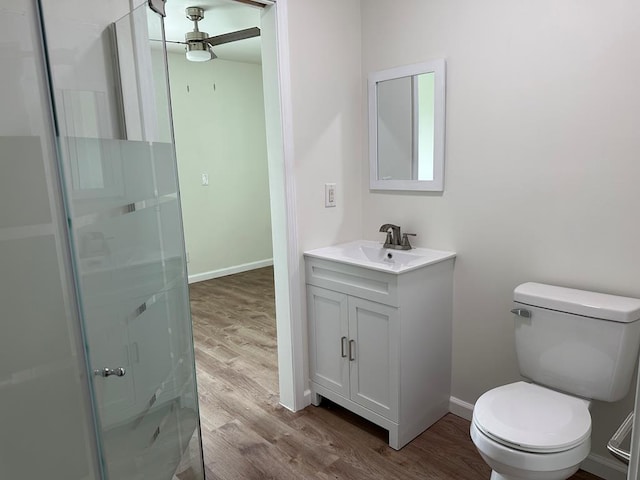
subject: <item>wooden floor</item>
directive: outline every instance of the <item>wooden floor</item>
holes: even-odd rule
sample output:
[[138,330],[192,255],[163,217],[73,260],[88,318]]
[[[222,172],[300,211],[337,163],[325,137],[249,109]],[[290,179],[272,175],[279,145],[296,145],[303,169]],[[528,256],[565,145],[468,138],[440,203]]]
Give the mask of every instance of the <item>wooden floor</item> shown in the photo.
[[[320,407],[309,407],[295,414],[278,405],[278,393],[273,280],[273,272],[270,267],[190,285],[195,342],[204,455],[207,480],[254,479],[436,479],[440,480],[489,479],[490,470],[478,454],[469,437],[469,422],[450,413],[400,451],[387,447],[387,431],[325,400]],[[593,480],[599,477],[580,471],[572,479]]]

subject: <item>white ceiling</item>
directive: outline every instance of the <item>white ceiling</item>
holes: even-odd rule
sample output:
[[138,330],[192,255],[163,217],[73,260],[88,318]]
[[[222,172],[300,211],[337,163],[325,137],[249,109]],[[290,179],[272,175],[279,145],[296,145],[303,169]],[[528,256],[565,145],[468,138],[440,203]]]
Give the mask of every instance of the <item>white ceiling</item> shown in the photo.
[[[165,33],[167,41],[184,41],[184,33],[193,30],[193,22],[186,18],[185,8],[195,6],[203,8],[205,11],[203,20],[199,22],[199,30],[207,33],[212,36],[252,27],[260,27],[260,17],[262,9],[230,0],[168,0],[166,4]],[[261,63],[261,43],[260,36],[214,47],[213,50],[220,59],[253,63]],[[168,43],[168,52],[184,53],[184,46]]]

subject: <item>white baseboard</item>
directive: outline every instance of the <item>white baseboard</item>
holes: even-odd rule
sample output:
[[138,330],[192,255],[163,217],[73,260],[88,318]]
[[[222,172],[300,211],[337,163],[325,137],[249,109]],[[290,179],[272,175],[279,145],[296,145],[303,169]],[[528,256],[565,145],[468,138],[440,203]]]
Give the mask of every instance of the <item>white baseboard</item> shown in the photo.
[[230,267],[220,269],[201,273],[188,276],[188,282],[189,284],[208,280],[234,274],[265,267],[273,265],[273,258],[252,262]]
[[463,401],[455,397],[450,397],[449,409],[450,413],[470,421],[472,420],[472,417],[474,405]]
[[[608,458],[597,454],[591,453],[581,465],[581,469],[607,480],[626,480],[627,476],[627,470],[624,465],[612,458]],[[470,421],[472,420],[473,411],[474,405],[454,397],[450,397],[449,408],[450,413]]]

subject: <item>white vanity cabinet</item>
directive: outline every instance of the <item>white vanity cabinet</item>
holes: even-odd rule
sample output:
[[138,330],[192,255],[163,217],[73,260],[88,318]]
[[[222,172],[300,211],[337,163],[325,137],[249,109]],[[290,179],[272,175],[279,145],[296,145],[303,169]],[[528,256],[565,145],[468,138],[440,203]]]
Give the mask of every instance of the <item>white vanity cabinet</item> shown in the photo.
[[393,395],[397,388],[397,376],[392,373],[398,370],[398,342],[396,336],[399,331],[398,324],[398,309],[366,300],[310,285],[307,290],[309,308],[311,381],[396,423],[398,416],[397,396]]
[[400,449],[449,411],[451,375],[451,324],[453,257],[400,273],[362,267],[313,256],[314,251],[305,253],[307,293],[310,383],[313,404],[319,404],[321,397],[325,397],[389,430],[389,443],[392,448]]

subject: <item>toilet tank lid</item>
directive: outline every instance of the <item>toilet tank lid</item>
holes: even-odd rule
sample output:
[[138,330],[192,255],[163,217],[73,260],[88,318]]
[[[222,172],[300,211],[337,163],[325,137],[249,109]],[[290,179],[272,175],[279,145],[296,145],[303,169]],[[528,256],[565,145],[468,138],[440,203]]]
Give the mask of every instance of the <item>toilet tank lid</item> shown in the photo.
[[514,291],[514,301],[521,303],[578,315],[613,321],[627,323],[636,321],[640,319],[640,299],[619,296],[530,282],[517,286]]

